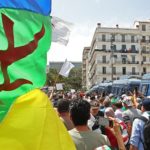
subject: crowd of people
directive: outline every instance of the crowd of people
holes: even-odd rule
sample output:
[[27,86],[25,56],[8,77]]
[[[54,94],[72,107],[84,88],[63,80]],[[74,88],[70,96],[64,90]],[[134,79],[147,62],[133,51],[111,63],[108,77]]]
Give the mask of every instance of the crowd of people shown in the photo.
[[104,96],[95,94],[89,95],[85,95],[83,92],[79,94],[74,93],[58,94],[53,94],[52,101],[54,107],[69,133],[72,138],[77,150],[138,150],[145,150],[149,149],[150,140],[149,133],[150,127],[149,123],[150,113],[150,99],[143,97],[137,97],[136,94],[128,94],[130,95],[122,94],[119,98],[114,96],[113,93]]

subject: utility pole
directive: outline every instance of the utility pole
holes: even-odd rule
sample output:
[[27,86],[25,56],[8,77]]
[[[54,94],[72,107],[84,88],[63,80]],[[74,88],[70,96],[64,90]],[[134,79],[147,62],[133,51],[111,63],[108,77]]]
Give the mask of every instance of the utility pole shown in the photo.
[[114,51],[114,47],[113,43],[115,39],[114,38],[114,34],[112,34],[111,37],[111,42],[110,40],[111,44],[111,79],[113,83],[113,65]]

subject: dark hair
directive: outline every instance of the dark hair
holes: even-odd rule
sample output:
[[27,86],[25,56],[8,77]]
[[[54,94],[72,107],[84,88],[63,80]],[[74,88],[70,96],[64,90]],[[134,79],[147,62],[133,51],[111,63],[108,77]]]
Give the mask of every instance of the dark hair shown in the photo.
[[57,109],[59,113],[65,112],[69,112],[69,107],[70,101],[69,100],[61,99],[59,101],[58,99],[57,105]]
[[105,99],[103,102],[104,107],[109,107],[111,104],[110,100]]
[[150,111],[150,98],[147,98],[143,99],[143,100],[142,104],[144,108],[146,111]]
[[118,102],[114,104],[117,108],[122,108],[122,102]]
[[69,107],[70,115],[75,126],[80,125],[86,125],[88,120],[90,117],[90,105],[87,101],[79,99],[80,100],[74,100],[71,102]]

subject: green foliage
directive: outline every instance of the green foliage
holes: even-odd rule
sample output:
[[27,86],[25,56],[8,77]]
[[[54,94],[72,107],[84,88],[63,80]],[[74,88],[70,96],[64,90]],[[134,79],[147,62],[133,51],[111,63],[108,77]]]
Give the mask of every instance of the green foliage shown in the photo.
[[70,72],[69,77],[64,77],[58,74],[57,70],[55,69],[50,69],[48,74],[47,75],[47,83],[45,83],[49,86],[53,86],[57,83],[61,83],[65,84],[63,86],[65,91],[67,91],[71,89],[80,90],[82,87],[82,72],[81,68],[73,68]]

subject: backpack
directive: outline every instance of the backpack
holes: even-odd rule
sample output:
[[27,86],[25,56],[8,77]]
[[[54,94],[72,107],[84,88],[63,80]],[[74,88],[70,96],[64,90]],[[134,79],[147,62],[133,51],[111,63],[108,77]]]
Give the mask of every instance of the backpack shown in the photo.
[[141,116],[137,118],[145,122],[143,130],[143,133],[144,141],[141,139],[140,139],[143,144],[144,150],[149,150],[150,148],[150,118],[149,116],[149,120],[143,116]]

